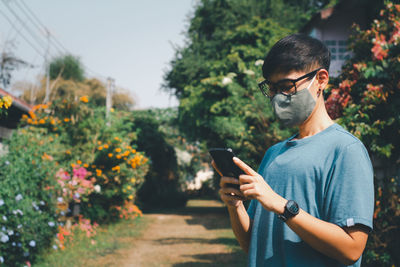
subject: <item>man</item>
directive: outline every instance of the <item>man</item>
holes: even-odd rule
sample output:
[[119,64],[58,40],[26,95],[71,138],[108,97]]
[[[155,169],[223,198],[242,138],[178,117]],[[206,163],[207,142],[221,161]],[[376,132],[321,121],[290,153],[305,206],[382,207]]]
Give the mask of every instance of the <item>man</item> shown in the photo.
[[[330,119],[325,108],[323,94],[329,80],[330,51],[318,40],[303,34],[295,34],[283,38],[274,45],[264,60],[263,75],[266,80],[259,84],[261,90],[270,101],[277,117],[286,127],[299,126],[298,134],[269,148],[264,157],[257,173],[238,158],[234,158],[234,162],[246,173],[237,179],[230,177],[221,177],[220,197],[227,205],[233,230],[242,248],[249,254],[248,266],[343,266],[347,265],[360,266],[362,253],[365,247],[369,232],[372,228],[372,222],[374,202],[373,179],[373,171],[367,151],[360,141]],[[242,202],[243,198],[252,199],[247,212]],[[240,190],[228,187],[229,183],[240,184]]]

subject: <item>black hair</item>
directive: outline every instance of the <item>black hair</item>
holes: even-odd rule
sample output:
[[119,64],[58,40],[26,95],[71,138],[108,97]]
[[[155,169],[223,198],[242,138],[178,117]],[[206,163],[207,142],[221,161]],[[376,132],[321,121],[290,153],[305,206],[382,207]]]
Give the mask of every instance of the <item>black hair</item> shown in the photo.
[[293,34],[283,38],[276,43],[274,45],[268,53],[264,61],[262,68],[264,78],[268,79],[272,75],[276,73],[288,73],[292,71],[303,71],[307,72],[320,67],[329,70],[330,62],[330,50],[319,40],[304,34]]

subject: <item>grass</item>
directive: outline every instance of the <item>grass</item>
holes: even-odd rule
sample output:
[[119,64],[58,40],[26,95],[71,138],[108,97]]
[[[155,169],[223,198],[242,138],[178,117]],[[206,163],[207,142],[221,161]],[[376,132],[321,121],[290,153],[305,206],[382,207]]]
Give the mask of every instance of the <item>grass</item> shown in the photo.
[[[100,226],[97,230],[97,234],[91,239],[86,237],[83,233],[75,234],[74,239],[63,251],[50,249],[45,253],[39,257],[38,262],[32,265],[35,267],[52,267],[57,266],[61,267],[66,266],[95,266],[98,259],[113,253],[117,250],[129,247],[131,244],[132,238],[139,236],[146,227],[149,222],[149,218],[140,217],[130,220],[124,220],[117,223],[104,226]],[[91,243],[93,239],[94,244]]]

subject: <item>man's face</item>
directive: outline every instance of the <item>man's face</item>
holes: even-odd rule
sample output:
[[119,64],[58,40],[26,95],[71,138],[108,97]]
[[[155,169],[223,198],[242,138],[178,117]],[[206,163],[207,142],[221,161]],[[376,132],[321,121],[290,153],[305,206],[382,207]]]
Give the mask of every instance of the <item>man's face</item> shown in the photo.
[[[276,73],[272,74],[269,80],[270,82],[270,98],[272,99],[274,95],[278,93],[282,93],[287,95],[291,95],[297,92],[305,89],[309,86],[312,79],[315,75],[318,75],[319,69],[310,72],[298,71],[292,71],[288,73]],[[315,84],[311,85],[309,89],[312,96],[316,99],[317,97],[317,86],[315,86],[316,82]]]

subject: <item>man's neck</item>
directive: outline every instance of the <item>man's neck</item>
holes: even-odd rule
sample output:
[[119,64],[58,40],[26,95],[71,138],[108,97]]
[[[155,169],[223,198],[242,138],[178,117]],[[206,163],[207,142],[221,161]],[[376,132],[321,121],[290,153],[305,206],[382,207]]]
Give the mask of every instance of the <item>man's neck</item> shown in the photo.
[[322,131],[330,126],[334,123],[330,117],[329,116],[326,110],[324,101],[322,97],[318,99],[317,104],[313,112],[312,112],[310,116],[304,123],[299,126],[299,134],[296,139],[300,139],[312,136]]

